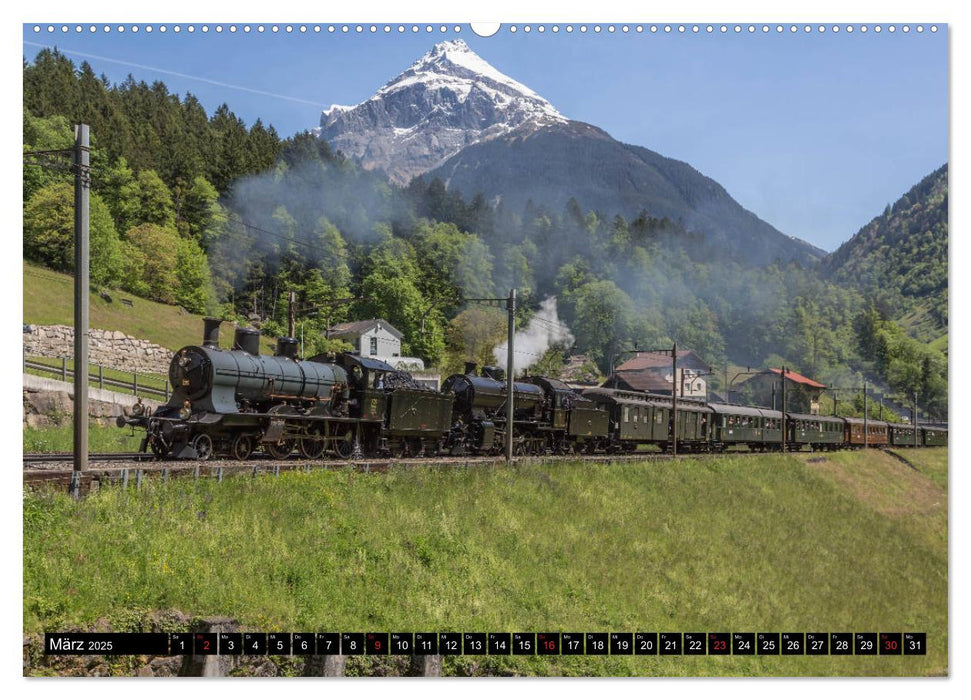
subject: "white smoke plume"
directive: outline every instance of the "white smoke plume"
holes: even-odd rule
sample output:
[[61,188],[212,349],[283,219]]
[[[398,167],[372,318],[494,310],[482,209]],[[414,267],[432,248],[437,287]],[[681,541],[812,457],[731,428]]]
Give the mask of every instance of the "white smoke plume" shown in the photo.
[[[575,339],[569,328],[558,317],[556,296],[551,296],[543,301],[537,314],[532,318],[524,329],[517,330],[514,337],[514,370],[517,374],[538,362],[550,347],[556,344],[571,346]],[[508,342],[503,342],[492,350],[498,366],[506,368]]]

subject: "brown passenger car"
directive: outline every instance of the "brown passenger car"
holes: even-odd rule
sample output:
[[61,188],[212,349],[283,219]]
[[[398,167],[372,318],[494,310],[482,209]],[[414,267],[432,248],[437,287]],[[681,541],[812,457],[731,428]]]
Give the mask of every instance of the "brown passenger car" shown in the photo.
[[864,419],[844,417],[844,444],[855,447],[861,447],[865,444],[870,447],[887,445],[889,441],[889,426],[887,422],[876,420],[867,420],[866,425],[867,438],[864,442]]

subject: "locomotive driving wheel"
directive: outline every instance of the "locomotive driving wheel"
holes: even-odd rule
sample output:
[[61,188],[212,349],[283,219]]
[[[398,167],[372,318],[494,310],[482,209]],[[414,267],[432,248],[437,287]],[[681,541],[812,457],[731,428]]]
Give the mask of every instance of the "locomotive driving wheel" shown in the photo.
[[294,448],[296,440],[292,439],[288,439],[280,442],[281,443],[266,443],[265,447],[269,455],[275,459],[285,459],[290,455]]
[[253,451],[253,441],[251,437],[247,435],[240,434],[233,441],[231,449],[231,456],[235,459],[241,461],[248,459]]
[[196,453],[196,458],[202,461],[210,459],[213,453],[213,443],[211,437],[206,434],[199,434],[192,440],[192,446]]
[[323,440],[310,438],[301,438],[298,445],[299,452],[304,458],[313,460],[320,459],[324,453],[325,449],[325,444]]
[[354,440],[353,431],[349,429],[345,434],[336,438],[333,442],[333,448],[336,455],[342,459],[346,459],[350,458],[354,450]]

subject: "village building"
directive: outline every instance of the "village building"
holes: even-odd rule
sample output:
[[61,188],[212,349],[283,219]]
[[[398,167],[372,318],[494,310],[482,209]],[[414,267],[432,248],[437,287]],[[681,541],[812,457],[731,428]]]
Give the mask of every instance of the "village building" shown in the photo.
[[403,334],[384,319],[368,319],[337,324],[329,328],[326,333],[327,338],[344,340],[350,344],[355,352],[362,356],[382,361],[396,369],[409,372],[417,382],[436,390],[440,388],[441,378],[439,374],[432,372],[426,372],[423,360],[416,357],[402,356],[401,349]]
[[637,352],[635,356],[617,367],[604,384],[605,387],[647,392],[670,396],[674,387],[679,398],[707,399],[707,382],[705,378],[710,372],[710,366],[692,350],[682,350],[677,352],[676,367],[677,373],[676,380],[673,371],[671,354],[662,352]]
[[[736,385],[732,395],[737,395],[741,402],[778,410],[782,409],[782,370],[778,368],[769,368]],[[820,414],[820,396],[827,386],[787,368],[785,377],[786,385],[786,407],[788,412],[816,415]]]

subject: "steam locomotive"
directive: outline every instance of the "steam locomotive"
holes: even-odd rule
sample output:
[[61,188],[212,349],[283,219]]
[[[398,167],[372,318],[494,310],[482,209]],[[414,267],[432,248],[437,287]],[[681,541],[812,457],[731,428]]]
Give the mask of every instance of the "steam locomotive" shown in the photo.
[[[146,430],[141,449],[165,457],[205,460],[218,455],[244,461],[259,450],[281,460],[296,451],[307,460],[328,455],[343,458],[445,454],[490,454],[502,452],[507,432],[505,373],[501,368],[466,365],[464,373],[447,377],[440,392],[422,386],[384,362],[350,353],[299,360],[295,338],[278,338],[274,356],[259,354],[259,331],[237,327],[231,350],[219,347],[220,320],[206,319],[202,345],[184,347],[173,356],[169,370],[172,398],[152,414],[137,403],[129,415],[119,417],[117,424]],[[652,444],[665,451],[673,446],[670,397],[599,387],[577,392],[556,379],[528,375],[513,383],[514,400],[513,433],[515,454],[624,453]],[[759,451],[781,449],[784,423],[788,449],[832,449],[870,445],[947,445],[947,429],[861,420],[786,413],[754,407],[680,400],[677,413],[677,449],[682,452],[719,451],[736,445]]]

